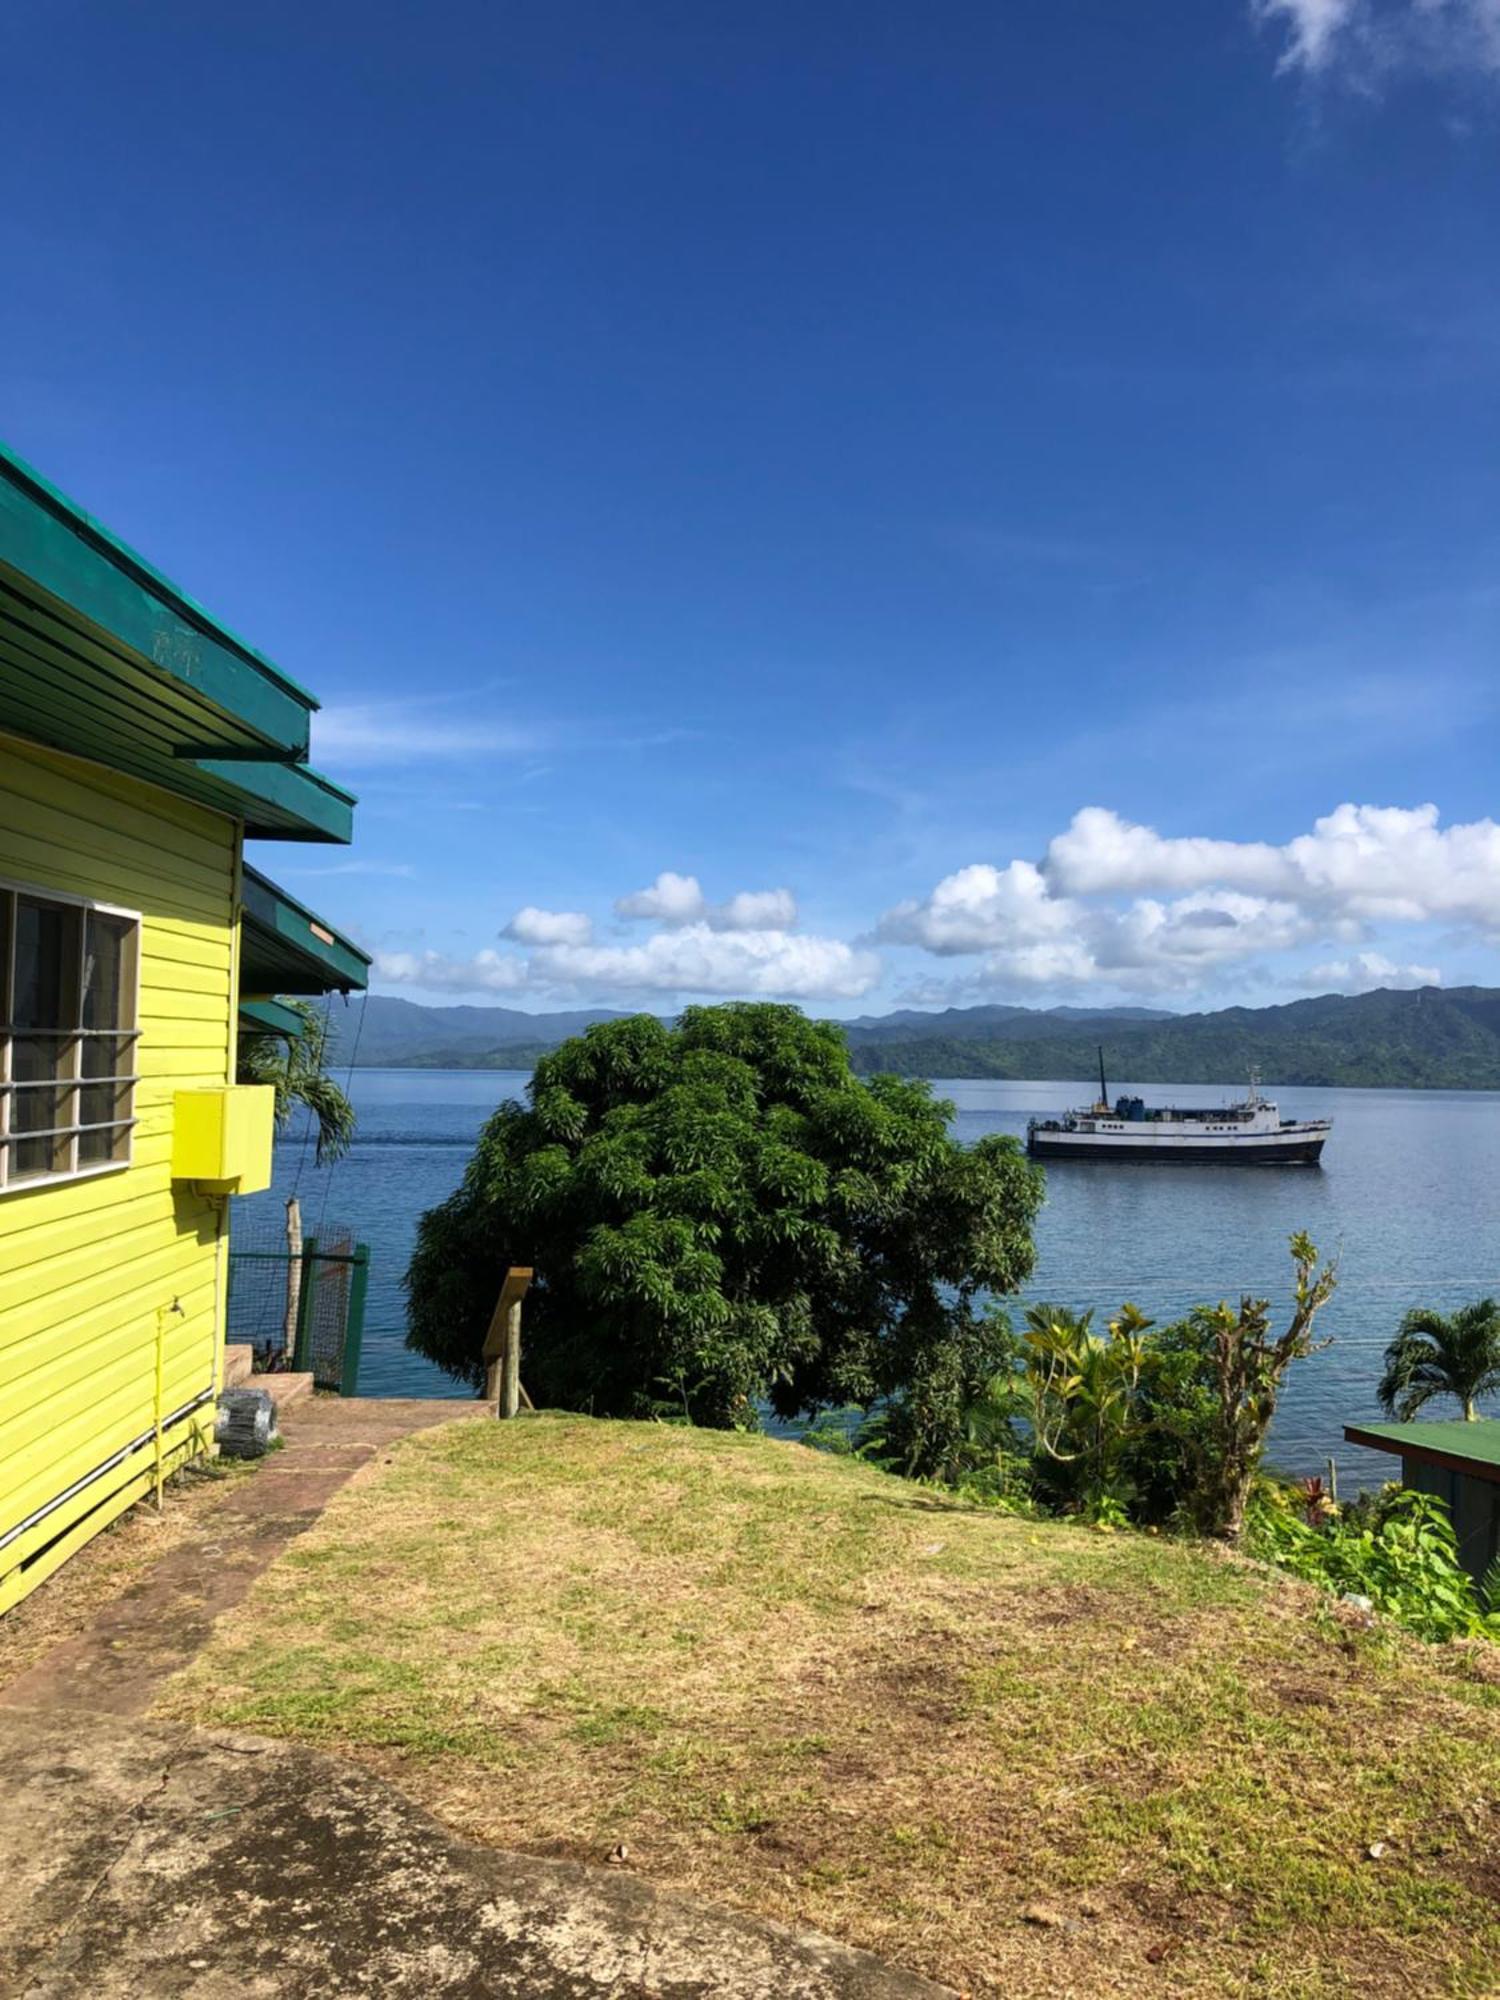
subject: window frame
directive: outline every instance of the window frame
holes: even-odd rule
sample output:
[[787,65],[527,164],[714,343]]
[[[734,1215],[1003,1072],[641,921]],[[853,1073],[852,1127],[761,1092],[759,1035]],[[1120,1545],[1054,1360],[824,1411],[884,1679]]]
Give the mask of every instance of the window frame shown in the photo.
[[[141,1078],[139,1068],[143,927],[143,913],[102,898],[83,896],[41,884],[0,875],[0,899],[9,903],[8,920],[2,928],[3,956],[0,960],[0,1200],[37,1189],[68,1185],[126,1171],[134,1162],[134,1141],[137,1124],[136,1095]],[[19,897],[80,910],[78,959],[73,969],[79,1019],[76,1027],[18,1031],[11,1014],[14,1008]],[[15,1133],[11,1125],[16,1090],[33,1087],[13,1079],[15,1040],[48,1039],[72,1041],[75,1049],[71,1076],[49,1083],[75,1093],[77,1111],[82,1114],[82,1092],[92,1083],[126,1088],[126,1116],[85,1124],[80,1120],[39,1132]],[[132,964],[120,994],[133,1026],[91,1030],[83,1027],[83,969],[87,951],[89,913],[129,923]],[[11,1169],[13,1151],[20,1138],[44,1138],[67,1135],[70,1163],[65,1169],[15,1178]],[[94,1078],[83,1075],[83,1043],[90,1038],[129,1044],[129,1069]],[[122,1157],[80,1164],[79,1142],[84,1133],[123,1130]]]

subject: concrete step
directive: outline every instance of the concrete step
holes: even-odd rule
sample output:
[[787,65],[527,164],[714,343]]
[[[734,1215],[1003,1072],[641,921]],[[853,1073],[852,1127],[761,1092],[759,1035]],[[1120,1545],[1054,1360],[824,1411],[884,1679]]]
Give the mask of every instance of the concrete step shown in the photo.
[[281,1414],[287,1407],[311,1395],[315,1380],[312,1373],[268,1372],[254,1376],[253,1387],[268,1391]]
[[254,1352],[252,1346],[248,1344],[226,1344],[223,1383],[225,1388],[247,1384],[252,1376]]

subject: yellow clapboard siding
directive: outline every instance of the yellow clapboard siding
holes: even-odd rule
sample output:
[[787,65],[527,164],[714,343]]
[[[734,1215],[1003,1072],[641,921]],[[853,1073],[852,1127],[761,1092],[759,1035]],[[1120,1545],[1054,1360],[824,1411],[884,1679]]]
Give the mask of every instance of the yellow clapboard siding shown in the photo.
[[[164,1408],[167,1412],[215,1386],[220,1366],[224,1277],[221,1207],[170,1180],[174,1091],[230,1081],[234,1049],[235,885],[239,830],[230,820],[149,787],[11,739],[0,738],[0,878],[139,910],[142,919],[134,1132],[130,1165],[78,1181],[7,1189],[0,1196],[0,1536],[41,1508],[45,1517],[0,1551],[0,1608],[47,1572],[60,1548],[69,1549],[105,1523],[144,1476],[138,1460],[125,1463],[55,1508],[51,1504],[154,1423],[158,1311],[177,1298],[186,1310],[163,1319]],[[194,1450],[211,1434],[211,1410],[190,1429]]]
[[[133,1344],[102,1358],[90,1376],[57,1383],[54,1397],[46,1405],[18,1398],[20,1406],[0,1428],[0,1506],[15,1498],[20,1514],[58,1491],[52,1476],[53,1454],[75,1443],[92,1466],[128,1437],[153,1422],[155,1391],[155,1313]],[[163,1326],[163,1412],[168,1412],[213,1383],[216,1371],[216,1323],[212,1296],[207,1311]],[[45,1424],[36,1422],[37,1409],[45,1408]]]
[[[151,1490],[155,1475],[154,1440],[141,1447],[106,1479],[99,1481],[64,1502],[40,1525],[19,1537],[3,1554],[16,1565],[0,1575],[0,1616],[95,1535]],[[174,1425],[163,1437],[163,1468],[167,1474],[212,1449],[211,1410],[201,1408]]]
[[[154,1420],[154,1370],[128,1378],[123,1371],[111,1372],[107,1392],[97,1403],[85,1403],[60,1424],[50,1425],[46,1435],[15,1452],[13,1465],[8,1463],[3,1505],[8,1519],[20,1522],[97,1468],[120,1447],[151,1428]],[[215,1386],[217,1367],[207,1362],[168,1370],[163,1385],[163,1416]],[[69,1479],[59,1484],[56,1476],[60,1463],[71,1468]]]
[[6,1326],[6,1340],[0,1347],[0,1412],[9,1413],[8,1398],[25,1376],[75,1348],[101,1352],[118,1329],[138,1326],[143,1314],[153,1313],[164,1297],[177,1300],[187,1312],[212,1309],[212,1297],[204,1298],[205,1277],[199,1258],[157,1248],[146,1255],[121,1261],[112,1273],[93,1272],[54,1290],[42,1284],[45,1267],[33,1266],[15,1278],[0,1278],[0,1318]]
[[220,886],[213,860],[204,858],[200,844],[190,839],[173,842],[170,854],[164,856],[162,838],[165,823],[157,812],[134,805],[81,783],[59,785],[58,774],[12,760],[5,797],[0,799],[0,828],[16,825],[71,852],[91,856],[104,839],[124,864],[155,878],[194,884],[209,904],[219,895]]

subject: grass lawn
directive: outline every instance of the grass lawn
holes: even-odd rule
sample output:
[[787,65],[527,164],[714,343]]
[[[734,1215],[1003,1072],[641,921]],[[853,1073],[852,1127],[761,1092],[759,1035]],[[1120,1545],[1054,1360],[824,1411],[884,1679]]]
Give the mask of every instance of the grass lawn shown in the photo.
[[464,1423],[412,1438],[336,1497],[321,1523],[276,1562],[162,1704],[174,1714],[311,1740],[372,1763],[462,1831],[501,1846],[622,1864],[713,1899],[814,1926],[976,1995],[1219,1994],[1302,1996],[1480,1994],[1500,1981],[1500,1654],[1347,1631],[1307,1589],[1184,1545],[995,1516],[794,1444],[673,1428],[541,1416],[508,1425]]

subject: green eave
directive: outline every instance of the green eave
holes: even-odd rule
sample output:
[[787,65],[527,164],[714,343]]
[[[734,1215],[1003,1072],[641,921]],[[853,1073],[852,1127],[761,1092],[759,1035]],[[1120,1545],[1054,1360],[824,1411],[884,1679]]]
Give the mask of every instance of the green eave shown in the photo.
[[289,1040],[300,1039],[304,1028],[301,1018],[294,1009],[274,1000],[240,1000],[238,1011],[241,1032],[278,1035]]
[[1460,1419],[1371,1424],[1345,1427],[1344,1435],[1347,1442],[1462,1471],[1486,1480],[1500,1482],[1500,1419],[1480,1419],[1471,1423]]
[[247,999],[259,1000],[282,994],[305,997],[334,992],[363,991],[367,986],[370,956],[256,870],[246,866],[243,871],[239,989],[242,1011]]
[[0,730],[91,760],[240,818],[250,835],[347,843],[352,831],[352,796],[306,766],[313,698],[0,444]]

